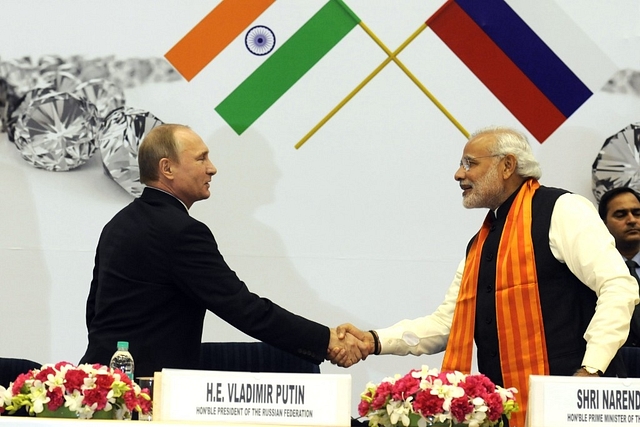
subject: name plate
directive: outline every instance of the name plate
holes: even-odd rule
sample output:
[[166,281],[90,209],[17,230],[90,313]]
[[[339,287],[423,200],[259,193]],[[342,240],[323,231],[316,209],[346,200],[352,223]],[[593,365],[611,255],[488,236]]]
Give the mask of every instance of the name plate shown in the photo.
[[640,425],[640,379],[546,376],[530,376],[529,395],[529,401],[527,413],[527,426],[532,427],[599,427],[617,425]]
[[154,380],[154,406],[153,421],[209,421],[258,424],[274,424],[324,426],[350,426],[351,394],[351,375],[231,372],[165,369],[156,373]]

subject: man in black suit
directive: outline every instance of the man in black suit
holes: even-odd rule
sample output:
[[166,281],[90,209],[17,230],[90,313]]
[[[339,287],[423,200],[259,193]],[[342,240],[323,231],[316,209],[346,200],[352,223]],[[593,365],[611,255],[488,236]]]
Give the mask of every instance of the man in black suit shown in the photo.
[[136,364],[135,376],[149,376],[163,368],[193,369],[198,367],[205,310],[209,310],[238,329],[255,338],[319,364],[326,358],[328,349],[342,348],[341,355],[332,361],[347,367],[368,354],[359,352],[358,342],[352,335],[340,341],[334,330],[294,314],[251,292],[225,262],[208,227],[188,215],[188,209],[197,201],[210,197],[210,181],[217,171],[208,156],[209,150],[201,138],[186,126],[165,124],[151,130],[140,146],[138,157],[141,182],[147,185],[141,196],[119,212],[103,229],[96,252],[94,270],[86,308],[86,320],[88,331],[88,347],[80,362],[108,364],[118,341],[128,341]]
[[[640,262],[640,194],[628,187],[619,187],[608,191],[602,195],[599,205],[599,214],[610,232],[614,238],[616,247],[623,257],[633,276],[638,280],[638,270]],[[629,336],[623,347],[640,347],[640,306],[636,306],[631,321]]]

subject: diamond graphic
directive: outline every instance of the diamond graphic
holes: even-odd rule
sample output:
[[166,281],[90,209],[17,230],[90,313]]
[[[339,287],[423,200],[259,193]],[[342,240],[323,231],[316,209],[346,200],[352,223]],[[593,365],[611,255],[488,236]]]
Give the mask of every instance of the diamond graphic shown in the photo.
[[52,171],[66,171],[77,167],[87,162],[96,150],[95,143],[96,118],[95,107],[87,101],[69,93],[53,92],[32,100],[23,114],[19,116],[15,126],[14,142],[24,159],[36,167]]
[[102,120],[112,111],[125,105],[125,96],[121,87],[107,80],[98,78],[87,81],[78,85],[74,92],[76,94],[87,99],[95,105],[98,113],[98,117]]
[[601,196],[608,190],[619,187],[630,187],[637,191],[640,191],[640,155],[639,151],[640,141],[640,122],[631,124],[614,135],[606,139],[604,144],[594,162],[592,168],[592,191],[598,203]]
[[112,111],[106,118],[98,134],[97,144],[101,154],[105,173],[115,181],[131,195],[138,197],[142,192],[144,185],[140,183],[139,170],[137,159],[139,145],[148,132],[155,127],[163,123],[149,112],[129,107],[122,107]]

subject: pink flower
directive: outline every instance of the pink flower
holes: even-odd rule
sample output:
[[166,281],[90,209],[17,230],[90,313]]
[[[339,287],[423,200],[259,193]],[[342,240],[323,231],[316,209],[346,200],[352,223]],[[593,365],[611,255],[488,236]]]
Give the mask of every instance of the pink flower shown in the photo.
[[466,377],[464,381],[458,385],[464,389],[466,394],[472,396],[481,396],[485,394],[495,392],[496,388],[495,384],[489,380],[489,378],[481,374],[477,374],[475,375],[471,375]]
[[496,421],[500,419],[503,411],[503,404],[502,399],[498,393],[491,393],[484,399],[489,409],[487,416],[490,421]]
[[30,373],[24,373],[19,375],[13,383],[11,390],[13,395],[21,394],[21,390],[23,386],[24,386],[26,381],[32,379],[32,372],[28,372]]
[[416,395],[413,405],[414,409],[424,416],[432,416],[443,412],[443,407],[444,399],[441,398],[427,391],[424,391]]
[[391,394],[392,384],[388,382],[382,382],[376,390],[374,398],[371,404],[372,408],[376,410],[380,409],[386,406],[387,401]]
[[365,400],[361,400],[359,404],[358,405],[358,412],[360,416],[364,416],[368,414],[371,407],[371,406],[369,402]]
[[414,378],[410,373],[395,382],[392,389],[392,398],[398,400],[403,400],[412,395],[416,393],[419,389],[420,382],[418,378]]
[[473,413],[474,407],[467,396],[462,396],[464,397],[452,399],[450,411],[452,415],[458,422],[463,422],[465,419],[465,415]]

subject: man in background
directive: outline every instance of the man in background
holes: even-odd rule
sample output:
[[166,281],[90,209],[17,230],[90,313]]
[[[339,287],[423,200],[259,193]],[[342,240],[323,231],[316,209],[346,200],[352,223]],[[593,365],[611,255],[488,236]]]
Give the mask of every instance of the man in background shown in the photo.
[[511,426],[523,427],[527,408],[529,375],[564,375],[601,376],[628,335],[630,314],[638,300],[637,286],[617,252],[612,238],[589,200],[561,189],[546,187],[539,184],[541,169],[524,134],[508,128],[495,127],[477,131],[464,147],[459,167],[454,176],[462,191],[462,201],[465,208],[488,208],[487,216],[479,231],[468,244],[465,259],[460,263],[444,301],[433,314],[412,320],[404,320],[388,328],[364,332],[349,324],[339,326],[338,334],[348,331],[368,343],[368,353],[406,355],[433,354],[445,350],[442,370],[470,373],[474,340],[477,347],[478,369],[496,384],[519,389],[518,401],[522,411],[513,414]]
[[356,340],[351,336],[339,341],[335,330],[291,313],[267,299],[251,293],[225,262],[208,227],[190,216],[188,210],[195,202],[210,197],[210,181],[217,171],[208,156],[209,150],[201,138],[187,126],[166,124],[152,129],[140,146],[138,156],[141,182],[147,185],[141,196],[123,209],[104,227],[96,250],[95,263],[86,309],[86,321],[88,332],[88,347],[80,363],[108,364],[118,341],[127,341],[135,362],[135,376],[150,376],[164,368],[198,369],[205,311],[209,310],[248,335],[318,364],[324,360],[329,348],[335,349],[333,361],[347,367],[362,357]]
[[[632,275],[638,282],[638,270],[640,262],[640,194],[628,187],[619,187],[608,191],[602,195],[599,205],[599,213],[607,228],[614,238],[616,247],[624,259]],[[631,320],[629,336],[624,345],[626,347],[640,347],[640,309],[636,306]]]

